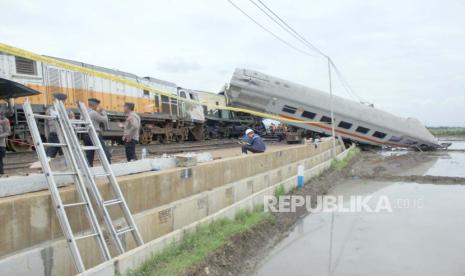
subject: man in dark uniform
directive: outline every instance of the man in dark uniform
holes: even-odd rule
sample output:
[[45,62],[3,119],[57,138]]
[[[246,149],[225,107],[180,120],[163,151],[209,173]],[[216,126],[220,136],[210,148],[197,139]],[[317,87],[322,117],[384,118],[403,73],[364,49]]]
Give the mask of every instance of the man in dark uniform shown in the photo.
[[134,110],[134,103],[127,102],[124,106],[124,110],[127,116],[124,126],[123,142],[125,143],[125,149],[126,153],[127,161],[137,160],[136,151],[136,145],[139,141],[139,135],[141,124],[141,120],[138,114]]
[[[44,129],[45,135],[48,143],[59,143],[59,139],[57,133],[57,124],[55,119],[45,119]],[[59,147],[46,147],[46,155],[54,159],[61,150]],[[56,100],[64,101],[67,99],[67,95],[63,93],[54,93],[53,96]],[[46,115],[51,115],[55,116],[58,114],[55,110],[54,106],[52,105],[46,109]],[[68,110],[68,115],[69,119],[74,119],[74,113],[70,110]]]
[[[104,140],[101,134],[100,135],[102,123],[107,130],[109,125],[108,117],[105,111],[99,106],[100,100],[93,98],[88,98],[88,110],[89,116],[98,135],[101,144],[105,152],[108,162],[111,163],[111,155],[107,148]],[[86,150],[86,156],[89,166],[93,167],[94,156],[95,154],[95,150]],[[85,146],[94,146],[91,139],[88,134],[83,134],[83,141]]]
[[11,135],[11,131],[9,119],[4,116],[4,112],[2,109],[0,112],[0,175],[4,175],[4,168],[3,159],[6,155],[6,141],[7,137]]
[[265,152],[266,148],[265,144],[263,140],[259,135],[255,134],[253,130],[251,129],[247,129],[245,133],[244,141],[245,139],[245,141],[242,146],[242,154],[247,154],[248,150],[249,151],[253,153],[261,153]]

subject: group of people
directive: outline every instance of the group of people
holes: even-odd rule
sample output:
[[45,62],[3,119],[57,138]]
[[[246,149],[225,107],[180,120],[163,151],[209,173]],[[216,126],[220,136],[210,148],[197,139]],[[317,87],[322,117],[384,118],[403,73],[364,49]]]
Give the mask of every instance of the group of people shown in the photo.
[[[125,150],[127,161],[137,160],[136,151],[136,145],[139,140],[139,134],[141,126],[141,121],[140,117],[134,110],[135,104],[127,101],[124,105],[124,111],[127,116],[124,123],[119,126],[123,128],[123,141],[125,145]],[[93,98],[88,98],[88,112],[101,144],[104,150],[107,159],[111,164],[111,154],[108,149],[101,133],[105,129],[109,129],[109,121],[107,113],[100,105],[100,100]],[[266,147],[262,138],[251,129],[247,129],[243,138],[242,145],[242,153],[247,155],[247,152],[257,153],[261,153],[265,151]],[[6,153],[6,138],[11,135],[10,121],[0,111],[0,175],[4,175],[3,159]],[[45,135],[48,143],[59,143],[57,131],[57,126],[55,120],[46,120],[45,125]],[[55,158],[60,150],[58,147],[46,147],[46,155],[51,158]],[[87,150],[86,156],[89,166],[93,167],[95,150]],[[92,138],[87,134],[84,134],[82,138],[85,146],[93,146]],[[61,93],[54,93],[54,98],[61,101],[65,101],[68,95]],[[57,113],[52,104],[46,111],[46,115],[56,115]],[[70,110],[68,110],[68,117],[74,120],[75,114]]]
[[[138,114],[134,112],[135,103],[127,102],[124,105],[124,112],[127,116],[124,124],[120,125],[123,129],[123,137],[122,139],[125,145],[125,149],[127,161],[137,160],[136,151],[136,145],[139,140],[139,133],[141,125],[141,120]],[[106,156],[107,160],[111,163],[111,154],[107,147],[102,135],[102,131],[109,128],[109,119],[107,113],[100,105],[100,100],[93,98],[88,98],[88,113]],[[46,138],[49,143],[58,143],[57,126],[55,120],[46,120],[45,125],[45,134]],[[86,158],[90,167],[92,167],[94,162],[95,150],[86,150]],[[56,157],[60,149],[56,147],[47,147],[46,152],[47,156],[51,158]],[[85,146],[94,146],[91,137],[86,133],[84,133],[82,138]],[[67,95],[62,93],[54,93],[54,98],[61,101],[65,101],[67,99]],[[56,111],[52,105],[46,111],[46,115],[56,115]],[[68,110],[68,117],[73,120],[75,117],[74,113],[70,110]],[[1,139],[0,141],[0,149],[1,147]]]

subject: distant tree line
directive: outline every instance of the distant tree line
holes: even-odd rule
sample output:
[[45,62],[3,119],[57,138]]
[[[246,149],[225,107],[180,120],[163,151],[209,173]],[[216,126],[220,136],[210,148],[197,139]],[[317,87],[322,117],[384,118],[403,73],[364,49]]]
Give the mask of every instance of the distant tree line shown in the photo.
[[465,136],[465,127],[427,127],[428,129],[433,135],[438,136]]

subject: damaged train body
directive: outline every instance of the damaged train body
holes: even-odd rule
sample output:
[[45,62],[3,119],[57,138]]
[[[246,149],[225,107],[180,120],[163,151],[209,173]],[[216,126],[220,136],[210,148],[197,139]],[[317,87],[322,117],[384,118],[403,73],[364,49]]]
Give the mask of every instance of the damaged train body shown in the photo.
[[423,150],[436,149],[441,147],[437,140],[417,119],[400,117],[368,105],[345,99],[337,96],[333,96],[334,122],[331,122],[330,108],[331,100],[329,94],[324,92],[251,70],[243,69],[236,69],[226,92],[228,105],[253,109],[277,115],[285,119],[301,120],[303,122],[286,122],[286,123],[315,132],[330,135],[332,127],[330,123],[334,123],[336,135],[348,140],[367,145],[412,148]]

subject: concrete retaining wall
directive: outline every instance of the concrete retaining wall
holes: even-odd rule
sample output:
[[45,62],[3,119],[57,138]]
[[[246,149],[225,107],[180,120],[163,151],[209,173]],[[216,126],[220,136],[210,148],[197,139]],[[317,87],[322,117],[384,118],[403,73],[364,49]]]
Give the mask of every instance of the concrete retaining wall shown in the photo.
[[[257,207],[263,205],[264,196],[273,195],[276,188],[282,185],[287,193],[295,188],[297,183],[297,176],[292,176],[285,180],[271,185],[262,190],[255,192],[227,207],[202,219],[154,240],[140,247],[134,249],[111,260],[101,264],[79,275],[86,276],[113,276],[117,273],[124,274],[131,269],[135,269],[141,265],[154,254],[161,252],[169,244],[180,241],[185,234],[194,231],[200,225],[207,224],[215,220],[225,218],[233,219],[236,214],[244,210],[252,210]],[[306,168],[304,174],[306,181],[321,174],[331,166],[332,159],[328,159],[310,168]],[[349,148],[337,155],[338,160],[343,158],[348,154]],[[311,162],[311,158],[304,161]],[[338,152],[342,151],[338,148]]]
[[[316,148],[312,146],[297,146],[264,154],[244,156],[210,162],[190,168],[180,168],[167,171],[146,173],[120,178],[120,184],[145,241],[153,240],[210,216],[249,197],[254,193],[265,190],[275,184],[296,176],[297,163],[303,163],[307,169],[313,168],[317,165],[329,160],[331,142],[324,142]],[[0,275],[29,275],[73,275],[74,268],[50,203],[49,193],[45,191],[0,199],[0,212],[3,222],[0,226],[0,253],[4,256],[0,261]],[[85,263],[90,267],[100,262],[93,244],[87,243],[83,245],[85,253]],[[72,223],[74,229],[83,230],[87,228],[80,213],[75,212]],[[64,198],[74,199],[74,190],[70,187],[60,189]],[[103,182],[100,186],[105,195],[109,194]],[[128,248],[134,248],[132,240],[127,239]],[[26,263],[30,265],[24,266],[17,265]]]

